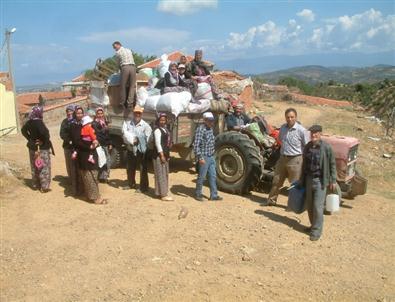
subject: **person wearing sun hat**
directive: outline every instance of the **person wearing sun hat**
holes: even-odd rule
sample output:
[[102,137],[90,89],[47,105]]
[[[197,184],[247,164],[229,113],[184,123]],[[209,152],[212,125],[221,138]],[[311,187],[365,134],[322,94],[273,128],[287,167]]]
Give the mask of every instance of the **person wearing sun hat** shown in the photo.
[[[138,105],[136,105],[133,110],[133,116],[131,120],[124,121],[122,129],[123,138],[127,148],[127,172],[128,186],[123,189],[135,189],[139,192],[146,192],[149,186],[147,162],[147,145],[148,139],[152,133],[152,129],[149,124],[142,119],[142,116],[144,109]],[[137,167],[140,167],[140,186],[138,189],[135,178]]]
[[314,125],[309,128],[311,141],[304,146],[303,155],[303,160],[301,177],[299,183],[301,186],[305,187],[306,191],[305,203],[311,225],[311,227],[305,230],[310,232],[310,240],[315,241],[320,238],[323,230],[323,222],[324,208],[327,189],[328,189],[335,193],[336,187],[336,175],[337,177],[335,156],[331,146],[327,143],[321,140],[322,129],[322,125]]

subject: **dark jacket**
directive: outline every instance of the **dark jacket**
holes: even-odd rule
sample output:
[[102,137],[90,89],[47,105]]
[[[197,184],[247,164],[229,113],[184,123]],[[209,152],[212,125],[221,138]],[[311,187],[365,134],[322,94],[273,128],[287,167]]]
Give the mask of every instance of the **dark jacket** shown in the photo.
[[108,127],[103,127],[99,122],[95,121],[92,124],[92,126],[95,131],[97,138],[98,141],[100,145],[105,147],[109,145],[112,145],[112,142],[109,133]]
[[[77,156],[78,164],[79,168],[83,170],[98,170],[98,158],[96,150],[90,149],[91,142],[89,142],[82,140],[81,132],[81,128],[82,128],[81,124],[73,123],[71,126],[71,135],[73,147],[77,152]],[[88,161],[90,154],[93,154],[95,161],[95,165]]]
[[192,76],[197,76],[199,75],[198,72],[199,69],[202,69],[205,74],[205,76],[210,75],[210,72],[208,68],[204,62],[200,61],[199,62],[194,60],[190,62]]
[[[321,181],[323,188],[327,187],[329,184],[336,183],[337,174],[336,169],[336,162],[334,153],[331,146],[327,143],[321,140],[320,145],[320,161],[321,177]],[[305,187],[306,167],[306,156],[308,148],[310,148],[313,142],[309,142],[304,148],[303,153],[303,160],[301,177],[300,182]]]
[[[169,159],[170,157],[170,150],[171,146],[170,139],[170,133],[168,129],[167,129],[166,133],[163,129],[159,128],[157,128],[153,130],[159,129],[161,132],[161,146],[166,159]],[[155,143],[154,144],[154,148],[152,158],[155,159],[159,156],[158,150],[157,149]]]
[[[233,114],[228,114],[225,119],[227,128],[229,130],[233,130],[234,127],[237,126],[236,116]],[[251,120],[245,113],[241,113],[242,118],[244,122],[244,126],[245,125],[251,122]]]
[[44,124],[43,120],[28,120],[22,128],[21,131],[23,135],[28,141],[27,146],[30,150],[37,151],[38,149],[36,142],[38,139],[41,143],[39,149],[46,150],[52,149],[51,148],[50,136],[48,128]]
[[60,136],[63,141],[62,147],[66,149],[70,149],[74,146],[72,146],[71,132],[71,121],[66,118],[62,121],[60,128]]
[[166,72],[165,74],[164,81],[164,87],[174,87],[178,86],[187,87],[186,83],[180,78],[180,75],[176,75],[178,76],[178,85],[174,84],[172,84],[170,79],[171,77],[170,72]]

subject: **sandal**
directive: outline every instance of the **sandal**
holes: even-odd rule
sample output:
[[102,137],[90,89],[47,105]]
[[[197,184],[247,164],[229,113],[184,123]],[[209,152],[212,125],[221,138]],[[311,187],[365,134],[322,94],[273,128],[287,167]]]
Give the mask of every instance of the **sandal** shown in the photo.
[[108,204],[108,200],[106,199],[102,199],[98,202],[94,202],[95,205],[101,205]]

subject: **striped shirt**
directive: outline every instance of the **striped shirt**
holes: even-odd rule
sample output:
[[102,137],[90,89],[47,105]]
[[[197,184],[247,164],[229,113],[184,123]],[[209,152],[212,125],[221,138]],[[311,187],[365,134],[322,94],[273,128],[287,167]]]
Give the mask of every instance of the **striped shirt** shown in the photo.
[[215,150],[215,138],[212,127],[210,128],[203,124],[198,127],[195,134],[194,144],[194,152],[197,159],[198,160],[202,159],[203,156],[211,156],[214,154]]
[[123,47],[120,47],[120,49],[116,51],[115,58],[116,56],[116,60],[120,67],[124,66],[125,65],[135,65],[135,64],[132,52],[131,50]]
[[302,155],[304,146],[310,141],[308,133],[304,127],[297,122],[290,129],[287,124],[282,125],[280,129],[279,138],[281,142],[281,147],[280,151],[281,155],[289,156],[293,156]]

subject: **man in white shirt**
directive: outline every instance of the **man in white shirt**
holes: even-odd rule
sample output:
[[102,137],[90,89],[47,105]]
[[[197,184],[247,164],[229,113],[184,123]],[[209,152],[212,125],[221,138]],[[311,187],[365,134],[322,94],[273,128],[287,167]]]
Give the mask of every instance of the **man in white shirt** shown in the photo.
[[[120,42],[116,40],[112,45],[115,51],[115,57],[120,69],[121,74],[120,89],[120,102],[127,108],[133,107],[134,98],[135,94],[136,86],[136,69],[132,51],[130,49],[124,48]],[[126,89],[129,86],[128,93]]]
[[140,166],[140,187],[136,192],[147,192],[149,185],[148,178],[146,150],[147,152],[147,143],[152,131],[150,125],[142,119],[143,108],[137,105],[136,105],[133,111],[133,118],[130,120],[124,120],[122,131],[124,141],[127,147],[127,172],[128,186],[123,189],[137,188],[135,177],[137,167]]
[[272,183],[272,187],[268,197],[267,204],[270,205],[276,205],[279,190],[283,185],[286,178],[292,183],[300,178],[303,160],[302,155],[304,146],[310,141],[307,130],[297,121],[297,111],[293,108],[288,108],[285,112],[286,123],[281,126],[279,135],[279,139],[281,142],[280,157],[276,165]]

